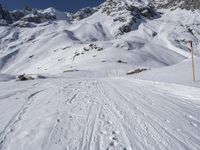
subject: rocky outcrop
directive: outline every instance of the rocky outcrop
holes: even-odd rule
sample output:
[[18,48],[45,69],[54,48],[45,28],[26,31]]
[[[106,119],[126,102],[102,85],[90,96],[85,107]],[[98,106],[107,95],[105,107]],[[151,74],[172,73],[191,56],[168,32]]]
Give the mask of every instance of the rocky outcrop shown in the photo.
[[56,16],[49,13],[41,13],[36,10],[33,11],[29,14],[20,19],[22,21],[30,22],[37,23],[41,23],[48,20],[56,20]]
[[[150,19],[153,17],[155,17],[157,14],[154,6],[150,3],[146,5],[142,4],[140,6],[136,6],[133,4],[134,5],[128,4],[122,0],[108,0],[101,6],[102,8],[102,12],[108,14],[106,15],[116,16],[120,16],[120,20],[125,20],[125,18],[121,16],[126,13],[130,13],[137,18],[146,17]],[[122,15],[117,15],[120,13]]]
[[25,15],[23,11],[21,10],[16,10],[11,12],[10,11],[10,15],[13,22],[17,21],[24,17]]
[[17,21],[12,24],[12,25],[17,27],[24,28],[32,28],[37,26],[33,23],[24,21]]
[[180,8],[190,10],[195,10],[200,9],[200,1],[198,0],[154,0],[154,4],[159,8],[173,8],[171,9]]
[[9,11],[3,7],[2,6],[0,3],[0,25],[6,25],[12,23],[12,21]]
[[14,26],[23,27],[34,27],[34,23],[38,24],[39,23],[43,23],[41,22],[56,20],[56,15],[55,13],[47,12],[40,11],[36,9],[32,9],[28,7],[26,7],[22,10],[20,10],[10,11],[10,12],[6,9],[0,4],[0,25],[4,25],[13,24]]
[[123,34],[131,31],[137,28],[141,21],[145,19],[152,19],[158,16],[158,15],[153,5],[149,3],[147,4],[141,3],[143,2],[138,1],[138,5],[136,5],[133,3],[127,3],[127,1],[123,0],[108,0],[102,4],[101,7],[102,13],[103,13],[115,19],[112,20],[117,24],[118,22],[118,26],[120,23],[120,27],[117,29],[121,32],[118,34]]
[[78,11],[72,15],[72,19],[75,20],[81,20],[90,16],[96,12],[98,10],[95,8],[87,7],[85,8],[84,8]]

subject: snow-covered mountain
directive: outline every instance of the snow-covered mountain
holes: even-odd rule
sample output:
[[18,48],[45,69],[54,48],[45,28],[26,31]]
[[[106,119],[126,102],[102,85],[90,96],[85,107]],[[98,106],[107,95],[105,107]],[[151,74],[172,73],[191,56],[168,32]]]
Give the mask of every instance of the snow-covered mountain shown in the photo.
[[[9,74],[34,73],[43,73],[62,72],[71,68],[82,70],[88,70],[96,68],[98,70],[106,65],[109,70],[114,70],[119,69],[120,75],[125,73],[131,69],[139,67],[150,68],[155,68],[173,65],[179,63],[187,58],[190,54],[188,50],[188,41],[193,39],[195,46],[195,54],[199,56],[199,27],[198,22],[200,13],[177,9],[173,11],[167,10],[160,11],[155,9],[152,3],[145,1],[128,1],[108,0],[99,6],[92,9],[86,8],[74,14],[67,13],[63,13],[55,9],[51,8],[44,10],[39,10],[26,8],[24,11],[24,17],[19,17],[11,24],[7,26],[1,26],[0,31],[1,35],[0,40],[1,44],[0,65],[1,72]],[[94,45],[103,50],[99,51],[90,45]],[[23,11],[19,10],[10,13],[18,13]],[[117,63],[121,61],[125,63]]]
[[[3,24],[4,26],[9,25],[17,26],[18,27],[34,27],[34,24],[32,23],[37,23],[35,24],[42,23],[47,21],[62,20],[68,20],[70,15],[69,14],[69,13],[62,12],[53,8],[49,8],[44,10],[40,10],[34,9],[27,7],[22,10],[18,10],[10,11],[10,12],[5,8],[1,5],[0,6],[0,19],[1,19],[0,23],[1,27]],[[33,26],[30,26],[31,23]],[[22,25],[23,23],[23,26]]]
[[[200,150],[200,100],[200,83],[200,14],[197,7],[199,3],[195,1],[189,5],[187,1],[154,0],[108,0],[94,8],[84,8],[75,13],[62,12],[54,8],[49,8],[42,10],[27,8],[21,10],[9,11],[0,5],[0,150],[75,150],[154,150]],[[191,56],[189,42],[193,40],[196,75],[196,83],[192,82]]]

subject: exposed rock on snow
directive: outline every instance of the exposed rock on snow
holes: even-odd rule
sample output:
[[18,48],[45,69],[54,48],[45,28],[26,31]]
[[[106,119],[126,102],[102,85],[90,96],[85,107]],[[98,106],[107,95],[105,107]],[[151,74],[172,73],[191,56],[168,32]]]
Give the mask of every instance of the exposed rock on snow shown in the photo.
[[101,5],[102,13],[104,13],[112,17],[114,22],[118,22],[117,21],[121,22],[121,26],[119,28],[120,34],[123,34],[132,31],[133,29],[137,29],[138,26],[142,20],[142,19],[146,18],[151,19],[155,17],[158,17],[158,14],[151,3],[145,3],[142,1],[133,1],[117,0],[108,0]]
[[35,79],[30,76],[23,74],[22,75],[18,75],[16,78],[17,81],[23,81],[31,80]]
[[0,25],[4,25],[12,23],[12,21],[9,11],[3,7],[2,6],[0,3]]
[[42,79],[46,79],[46,77],[42,75],[26,74],[23,74],[16,76],[16,81],[25,81],[29,80]]
[[22,10],[18,10],[10,11],[10,13],[7,9],[3,8],[0,4],[0,25],[6,25],[14,23],[14,26],[25,27],[35,27],[29,24],[34,23],[41,23],[47,21],[53,21],[62,19],[68,21],[69,19],[68,14],[64,12],[60,12],[60,11],[53,8],[49,8],[44,10],[40,10],[34,9],[27,7]]
[[72,19],[74,20],[78,20],[78,21],[88,17],[95,13],[97,10],[97,8],[85,7],[87,8],[83,8],[72,15]]
[[137,68],[139,69],[132,70],[127,72],[127,75],[131,75],[140,73],[144,71],[145,71],[149,70],[145,68]]
[[200,4],[199,0],[154,0],[155,4],[155,6],[156,4],[158,8],[172,8],[174,9],[179,7],[180,8],[190,10],[195,10],[200,9]]
[[35,11],[31,14],[27,15],[20,19],[23,21],[29,22],[40,23],[45,21],[46,20],[55,20],[56,18],[56,16],[49,13],[45,13],[43,14],[36,11]]
[[28,28],[32,28],[37,26],[33,23],[26,21],[18,21],[14,23],[13,22],[13,26],[19,27],[22,28],[27,27]]

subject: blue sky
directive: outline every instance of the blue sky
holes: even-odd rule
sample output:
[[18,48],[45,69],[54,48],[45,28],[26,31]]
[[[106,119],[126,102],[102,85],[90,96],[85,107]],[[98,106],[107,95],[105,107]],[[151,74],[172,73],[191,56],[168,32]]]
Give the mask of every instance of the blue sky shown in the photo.
[[106,0],[0,0],[0,4],[1,4],[10,10],[25,8],[23,7],[26,6],[26,5],[31,7],[38,8],[43,8],[54,7],[59,9],[65,11],[73,12],[79,10],[81,8],[89,6],[96,6],[100,4]]

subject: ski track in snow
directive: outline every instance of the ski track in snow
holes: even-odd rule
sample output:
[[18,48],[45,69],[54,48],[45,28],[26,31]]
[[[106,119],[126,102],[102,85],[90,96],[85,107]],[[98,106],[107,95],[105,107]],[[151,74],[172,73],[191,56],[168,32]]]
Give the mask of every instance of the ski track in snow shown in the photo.
[[[200,120],[199,116],[200,110],[200,103],[195,100],[199,97],[199,93],[192,92],[189,86],[187,92],[191,94],[191,99],[184,99],[184,95],[177,95],[168,89],[168,85],[176,91],[176,85],[165,84],[136,80],[132,80],[124,78],[110,78],[92,79],[62,80],[62,79],[45,83],[39,83],[31,89],[27,90],[28,95],[21,107],[13,116],[0,135],[1,142],[0,147],[1,150],[22,150],[33,149],[36,144],[38,149],[47,150],[57,150],[55,149],[72,150],[74,149],[79,150],[125,150],[142,149],[146,150],[153,149],[169,150],[173,149],[182,150],[200,150]],[[11,92],[8,96],[13,96],[15,92]],[[31,123],[26,122],[31,118]],[[17,89],[11,89],[14,91]]]
[[[3,132],[0,133],[1,140],[0,143],[0,149],[4,149],[3,145],[9,135],[13,132],[14,132],[15,128],[17,125],[21,120],[25,114],[27,110],[33,102],[34,100],[34,96],[35,96],[44,90],[40,90],[40,91],[35,92],[29,96],[28,97],[27,99],[20,109],[11,119],[8,124],[3,131]],[[9,96],[13,95],[14,94],[10,94]],[[22,92],[21,90],[20,92]]]
[[[90,15],[90,9],[83,10],[73,16],[51,8],[41,11],[48,14],[54,13],[58,19],[52,21],[46,18],[43,23],[27,28],[10,26],[1,26],[0,32],[0,150],[200,150],[200,60],[199,56],[200,52],[199,36],[200,24],[199,12],[192,12],[184,10],[155,10],[161,15],[155,16],[154,11],[144,0],[109,0],[100,6],[94,13]],[[191,71],[191,55],[187,44],[191,39],[194,44],[196,78],[197,82],[191,83],[192,76]],[[28,81],[15,81],[16,75],[24,74],[35,79]],[[137,78],[149,80],[138,80]]]

